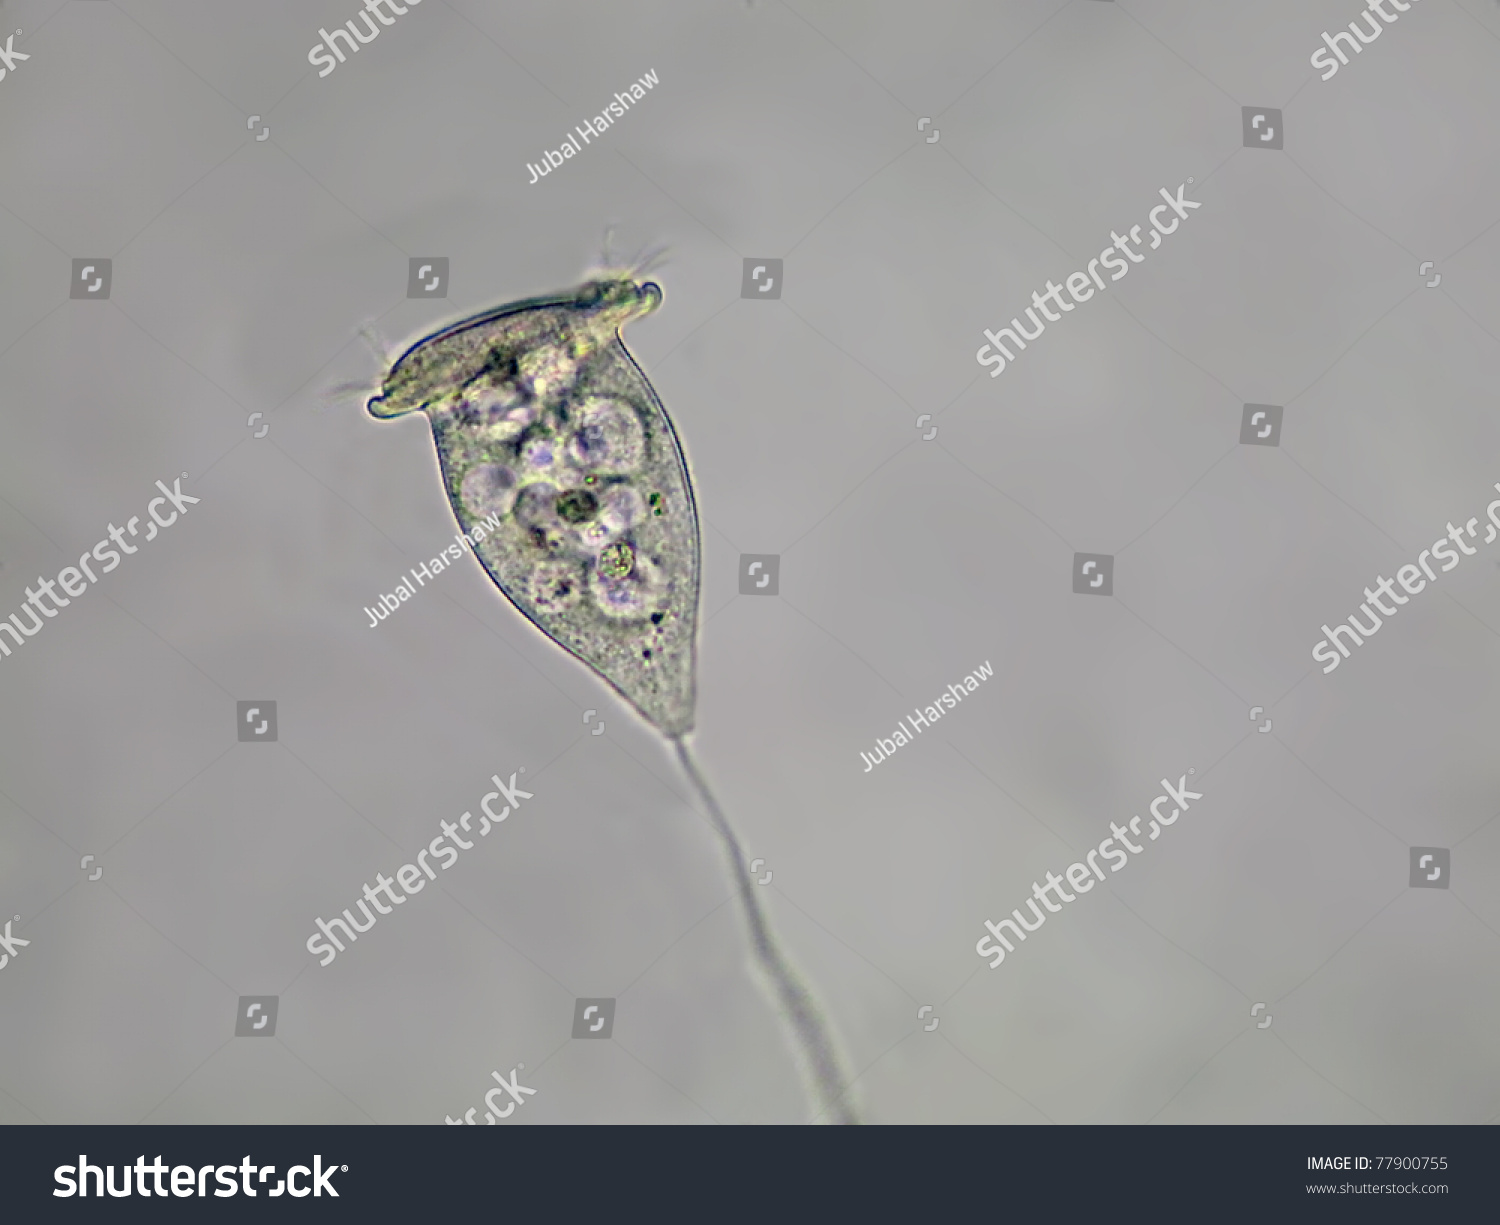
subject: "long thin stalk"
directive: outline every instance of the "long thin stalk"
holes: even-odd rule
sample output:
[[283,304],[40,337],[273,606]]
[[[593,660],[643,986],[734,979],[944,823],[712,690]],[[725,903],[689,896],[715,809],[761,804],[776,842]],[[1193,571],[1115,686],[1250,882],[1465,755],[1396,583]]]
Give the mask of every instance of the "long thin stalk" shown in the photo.
[[737,838],[683,738],[672,738],[680,763],[701,796],[728,852],[757,958],[773,984],[807,1062],[822,1111],[839,1123],[853,1124],[859,1121],[849,1101],[849,1089],[830,1036],[807,989],[801,984],[772,939],[753,882]]

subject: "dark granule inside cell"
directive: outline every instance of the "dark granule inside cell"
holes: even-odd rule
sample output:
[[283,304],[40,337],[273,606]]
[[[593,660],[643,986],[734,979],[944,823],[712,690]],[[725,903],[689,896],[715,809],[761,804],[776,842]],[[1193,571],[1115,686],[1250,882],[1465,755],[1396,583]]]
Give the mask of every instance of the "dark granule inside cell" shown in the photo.
[[491,374],[506,378],[512,377],[519,372],[518,361],[515,353],[504,347],[497,346],[491,348],[488,354],[485,369]]
[[587,490],[572,490],[557,499],[556,510],[560,518],[571,524],[580,523],[592,517],[599,507],[595,495]]
[[650,618],[653,624],[659,625],[663,619],[663,614],[660,612],[654,612]]

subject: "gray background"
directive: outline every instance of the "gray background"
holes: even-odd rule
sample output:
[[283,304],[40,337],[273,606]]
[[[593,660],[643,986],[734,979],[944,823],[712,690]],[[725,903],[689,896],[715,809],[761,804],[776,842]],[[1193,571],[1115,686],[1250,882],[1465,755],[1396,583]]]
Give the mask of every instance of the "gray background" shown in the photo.
[[[379,378],[364,324],[399,346],[466,312],[577,282],[616,223],[616,251],[668,244],[663,308],[626,334],[685,438],[703,513],[705,589],[697,746],[747,849],[775,873],[761,897],[843,1043],[867,1119],[916,1122],[1492,1121],[1500,1110],[1499,550],[1464,560],[1328,677],[1309,650],[1371,583],[1486,506],[1500,473],[1493,373],[1500,341],[1500,8],[1489,0],[1422,0],[1327,83],[1307,62],[1321,36],[1358,16],[1350,0],[1016,0],[1010,3],[422,3],[323,80],[305,60],[318,32],[355,16],[356,0],[10,0],[0,11],[28,59],[0,83],[0,613],[185,470],[198,506],[0,664],[0,911],[30,943],[0,974],[0,1121],[431,1121],[480,1105],[493,1068],[539,1090],[506,1123],[803,1121],[813,1116],[782,1028],[754,978],[722,853],[664,745],[583,668],[529,629],[468,557],[374,630],[362,610],[454,532],[424,419],[374,422],[344,385]],[[1071,905],[992,972],[973,943],[1048,870],[1061,870],[1192,765],[1205,800],[1117,878]],[[523,763],[534,801],[325,969],[303,948],[315,915],[332,916]],[[996,380],[974,362],[981,340],[1191,175],[1202,207],[1124,280],[1054,326]],[[997,674],[948,718],[866,775],[857,753],[986,659]],[[533,186],[526,166],[652,67],[660,85],[582,153]],[[1409,888],[1409,846],[1451,848],[1452,889]],[[108,303],[68,299],[72,258],[113,258]],[[1243,403],[1285,405],[1279,448],[1238,443]],[[451,259],[446,300],[405,298],[410,255]],[[571,1039],[575,997],[619,999],[609,1041]],[[1283,109],[1283,151],[1241,147],[1243,105]],[[233,1037],[239,995],[279,995],[274,1038]],[[739,298],[745,256],[786,261],[780,301]],[[777,597],[739,596],[739,553],[781,556]],[[1074,552],[1115,556],[1112,597],[1072,593]],[[238,699],[278,702],[275,745],[237,741]]]

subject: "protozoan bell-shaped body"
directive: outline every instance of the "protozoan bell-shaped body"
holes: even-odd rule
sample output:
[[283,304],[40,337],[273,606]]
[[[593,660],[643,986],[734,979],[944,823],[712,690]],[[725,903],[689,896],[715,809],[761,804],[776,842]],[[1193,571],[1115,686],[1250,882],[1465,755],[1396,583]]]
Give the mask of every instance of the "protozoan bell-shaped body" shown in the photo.
[[568,293],[517,302],[458,323],[416,343],[394,363],[367,411],[381,419],[424,410],[432,427],[446,492],[460,525],[495,584],[536,627],[600,674],[668,737],[686,734],[694,723],[696,626],[700,565],[699,531],[690,478],[675,431],[655,391],[622,344],[622,325],[657,308],[663,297],[657,284],[620,277],[591,281]]

